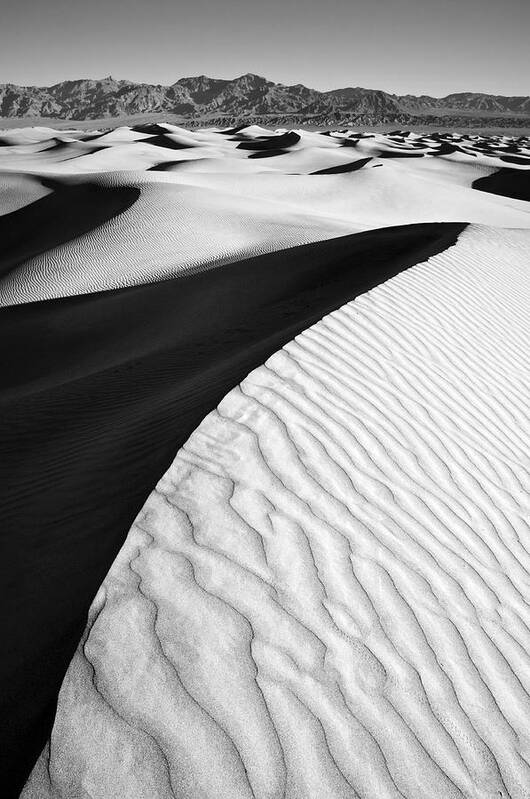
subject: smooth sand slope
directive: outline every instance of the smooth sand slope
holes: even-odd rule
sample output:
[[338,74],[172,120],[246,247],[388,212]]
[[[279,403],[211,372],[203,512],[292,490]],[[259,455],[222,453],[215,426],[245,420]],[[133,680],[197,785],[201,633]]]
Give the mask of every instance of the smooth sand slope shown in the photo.
[[469,227],[454,246],[376,287],[299,335],[231,391],[190,437],[145,504],[90,610],[89,624],[63,685],[52,737],[22,797],[213,797],[324,797],[521,799],[530,796],[528,720],[530,712],[528,485],[528,282],[529,232]]
[[[308,378],[306,398],[321,408],[322,426],[352,460],[350,512],[359,501],[379,507],[357,484],[356,428],[372,408],[390,437],[382,442],[392,463],[397,410],[385,393],[366,381],[357,358],[376,364],[386,351],[381,337],[393,337],[390,353],[416,347],[429,376],[435,370],[439,394],[426,394],[420,373],[406,371],[395,391],[420,391],[425,412],[399,394],[400,414],[417,432],[403,444],[420,465],[432,450],[454,480],[454,447],[439,452],[433,438],[422,444],[427,416],[443,438],[472,419],[476,436],[464,439],[488,454],[490,424],[521,449],[523,396],[511,388],[513,352],[503,367],[504,352],[521,333],[516,283],[528,260],[530,145],[528,138],[340,132],[270,131],[258,127],[195,131],[159,124],[90,133],[33,128],[0,135],[0,334],[2,338],[0,412],[3,596],[0,765],[6,795],[17,797],[50,732],[60,683],[85,627],[87,609],[148,495],[200,421],[250,372],[321,317],[380,284],[422,262],[433,276],[460,270],[455,286],[436,281],[410,307],[406,325],[389,318],[394,295],[363,333],[356,323],[313,357],[339,384],[321,390]],[[159,778],[157,755],[140,732],[128,778],[125,739],[112,727],[116,748],[102,738],[107,754],[98,785],[89,733],[80,726],[67,745],[52,746],[51,789],[39,767],[30,784],[33,796],[165,796],[168,783]],[[395,781],[404,796],[440,797],[451,782],[463,796],[486,797],[466,759],[447,771],[445,750],[425,741],[423,724],[430,718],[420,691],[409,695],[418,741],[449,779],[426,771],[409,736],[396,743],[417,784]],[[213,746],[212,782],[203,795],[199,765],[209,760],[208,728],[191,712],[189,741],[204,740],[198,749],[167,750],[175,796],[238,796],[240,767],[228,756],[224,776],[218,761],[229,742]],[[264,732],[258,732],[242,760],[255,796],[280,796],[281,773]],[[303,450],[309,477],[334,494],[342,462],[327,440]],[[285,769],[287,797],[334,796],[323,770],[294,762]],[[449,505],[455,514],[478,504],[474,481],[498,504],[482,477],[486,463],[478,462]],[[216,696],[218,675],[200,664],[217,659],[217,646],[206,627],[195,658],[206,696]],[[490,360],[491,400],[474,389],[457,403],[456,398],[473,380],[467,357]],[[135,620],[133,605],[97,664],[104,682],[116,666],[114,648]],[[301,590],[294,604],[309,597],[302,556],[292,549],[298,583],[291,590],[272,569],[269,583],[280,592]],[[363,754],[365,772],[379,775],[375,784],[347,779],[361,796],[379,798],[380,762]],[[395,517],[407,535],[440,534],[418,504],[412,533],[404,515]],[[75,709],[63,699],[54,738],[79,727]],[[168,634],[184,659],[172,663],[179,672],[189,654],[178,613]],[[222,488],[218,508],[199,487],[196,512],[214,520],[227,501]],[[293,466],[272,422],[260,432],[289,470]],[[379,703],[367,728],[384,753],[390,744],[378,741],[387,722]],[[236,674],[230,688],[237,726],[247,689]],[[150,650],[131,634],[130,646],[140,646],[134,679],[141,685],[143,663],[151,668]],[[500,751],[514,750],[506,737],[492,753],[506,787],[519,767],[506,775]],[[148,686],[158,697],[175,693],[162,671]],[[480,326],[466,344],[458,338],[479,316],[488,329],[482,350]],[[330,547],[327,579],[342,580],[342,561]],[[512,476],[494,464],[502,496],[513,496]],[[429,595],[413,587],[406,602],[419,615]],[[126,681],[134,727],[144,700]],[[345,434],[328,419],[327,401],[339,402]],[[312,729],[327,726],[317,712],[318,724],[298,725],[318,760]],[[379,504],[397,503],[391,469]],[[186,716],[174,696],[167,721],[171,729]],[[279,559],[288,564],[291,538],[278,535]],[[446,514],[444,545],[462,532]],[[241,537],[241,562],[253,563],[254,549]],[[364,392],[366,404],[359,407],[341,383]],[[240,464],[253,475],[253,460],[243,446]],[[250,491],[246,516],[263,513]],[[389,603],[398,636],[408,628]],[[444,568],[457,586],[469,572]],[[314,675],[317,682],[329,678],[325,658]],[[80,688],[91,719],[93,697],[83,684]],[[499,279],[499,291],[481,277],[482,268]],[[340,370],[345,347],[351,354],[344,383]],[[479,538],[486,532],[464,513],[463,519]],[[140,729],[154,723],[149,699]],[[234,613],[239,613],[236,599],[247,584],[234,581]],[[107,701],[117,710],[122,699],[109,687]],[[121,600],[125,607],[131,575],[124,575]],[[504,386],[504,416],[497,416],[500,385]],[[403,567],[422,572],[412,552]],[[340,725],[325,693],[330,725]],[[511,654],[501,641],[499,650],[512,669]],[[312,658],[310,640],[298,654]],[[450,711],[446,730],[456,740]],[[278,732],[284,759],[286,732]],[[428,502],[418,481],[419,504]],[[161,576],[160,591],[174,590]],[[263,617],[274,626],[267,602]],[[315,637],[326,634],[307,622]],[[439,401],[452,409],[440,415]],[[522,787],[507,795],[525,796]]]

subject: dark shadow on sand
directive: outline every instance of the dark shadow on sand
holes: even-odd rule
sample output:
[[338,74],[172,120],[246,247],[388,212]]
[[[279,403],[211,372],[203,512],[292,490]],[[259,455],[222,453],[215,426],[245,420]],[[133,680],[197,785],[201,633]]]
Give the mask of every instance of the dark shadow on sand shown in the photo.
[[372,160],[372,157],[367,157],[356,161],[315,171],[309,174],[316,175],[328,175],[355,172],[365,166],[368,162]]
[[503,162],[524,166],[530,166],[530,157],[510,155],[501,155],[499,160],[505,161]]
[[506,168],[502,168],[492,174],[475,180],[472,184],[473,188],[498,195],[526,201],[530,201],[530,170],[522,170]]
[[[181,165],[190,163],[190,159],[181,159],[179,160],[167,161],[156,164],[149,168],[145,171],[173,171]],[[202,159],[192,159],[195,160],[204,160]]]
[[148,144],[165,148],[178,150],[183,149],[191,149],[194,145],[184,143],[173,140],[166,135],[157,135],[139,140],[135,143]]
[[156,123],[148,123],[144,124],[139,124],[131,127],[131,130],[138,133],[149,135],[165,135],[169,132],[167,128]]
[[283,134],[275,135],[268,137],[262,137],[240,142],[237,146],[237,149],[242,149],[256,151],[261,151],[275,149],[282,149],[294,146],[300,141],[300,135],[292,131]]
[[248,157],[249,159],[253,159],[271,157],[288,154],[291,151],[284,149],[270,149],[266,150],[249,153]]
[[382,150],[378,153],[378,157],[382,159],[405,158],[420,158],[424,157],[424,153],[420,153],[407,151],[389,150]]
[[79,141],[64,141],[59,139],[55,139],[55,144],[43,151],[48,155],[51,153],[69,153],[72,157],[64,160],[71,160],[86,155],[90,155],[108,148],[109,147],[104,145],[98,146],[87,146],[87,143]]

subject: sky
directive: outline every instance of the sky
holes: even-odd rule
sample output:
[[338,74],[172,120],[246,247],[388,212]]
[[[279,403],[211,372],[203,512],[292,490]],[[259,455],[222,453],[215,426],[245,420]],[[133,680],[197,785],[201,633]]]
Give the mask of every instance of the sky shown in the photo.
[[454,91],[475,91],[511,95],[530,95],[530,0],[313,0],[110,0],[0,0],[0,83],[10,82],[25,85],[50,85],[65,79],[113,77],[168,85],[185,76],[202,74],[229,79],[250,71],[285,84],[302,83],[319,91],[353,85],[395,92],[441,96]]

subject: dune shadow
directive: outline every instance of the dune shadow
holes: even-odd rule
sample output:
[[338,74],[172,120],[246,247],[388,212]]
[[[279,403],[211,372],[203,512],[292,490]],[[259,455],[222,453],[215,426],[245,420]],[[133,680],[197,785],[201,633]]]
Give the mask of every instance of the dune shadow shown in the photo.
[[505,162],[517,165],[526,166],[530,166],[530,157],[519,156],[513,155],[503,155],[499,156],[500,160]]
[[300,135],[292,131],[283,134],[275,135],[268,137],[262,137],[240,142],[237,146],[238,149],[255,150],[255,151],[286,148],[296,145],[300,140]]
[[72,160],[79,157],[92,154],[109,148],[105,145],[95,146],[84,146],[84,143],[76,142],[69,142],[58,139],[56,139],[54,144],[50,147],[48,147],[42,152],[46,156],[53,154],[66,154],[71,156],[61,160],[63,161]]
[[[161,162],[150,167],[145,171],[174,171],[174,168],[177,168],[181,165],[190,163],[190,159],[179,159],[181,160],[176,160]],[[192,159],[195,160],[205,160],[201,158],[199,159]]]
[[139,124],[131,127],[130,129],[135,132],[148,135],[164,135],[168,133],[168,129],[156,123],[148,123],[144,124]]
[[330,167],[315,171],[309,174],[316,175],[327,175],[347,173],[353,172],[359,170],[372,160],[372,157],[367,157],[356,161],[338,165],[333,167]]
[[156,135],[136,141],[136,143],[144,144],[148,144],[169,149],[188,149],[193,148],[193,145],[173,140],[166,135]]
[[248,158],[251,159],[264,158],[278,156],[287,154],[291,151],[284,149],[270,149],[266,150],[249,153]]
[[424,153],[411,152],[407,151],[389,150],[382,150],[378,153],[378,157],[382,159],[405,158],[422,158],[424,155]]
[[429,155],[439,156],[448,155],[459,153],[472,157],[477,157],[477,152],[469,152],[458,146],[442,140],[438,145],[431,145],[432,149],[430,150]]
[[475,180],[472,184],[472,188],[498,195],[525,201],[530,201],[530,170],[521,170],[506,168],[501,168],[492,174]]

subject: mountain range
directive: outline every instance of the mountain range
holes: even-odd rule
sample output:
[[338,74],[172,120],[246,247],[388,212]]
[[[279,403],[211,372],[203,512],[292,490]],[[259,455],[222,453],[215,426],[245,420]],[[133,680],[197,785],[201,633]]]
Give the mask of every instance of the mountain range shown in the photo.
[[116,80],[111,75],[100,80],[84,79],[65,81],[46,87],[0,84],[0,117],[43,117],[77,120],[103,119],[141,114],[164,113],[180,116],[184,120],[207,120],[213,124],[224,123],[271,121],[309,122],[315,124],[358,123],[371,124],[396,122],[402,124],[420,123],[475,126],[479,124],[496,125],[504,127],[530,126],[530,96],[504,96],[467,92],[451,94],[441,98],[428,96],[398,95],[377,90],[354,87],[324,91],[318,91],[299,84],[289,86],[272,82],[263,77],[249,73],[231,80],[211,78],[204,75],[179,79],[170,86]]

